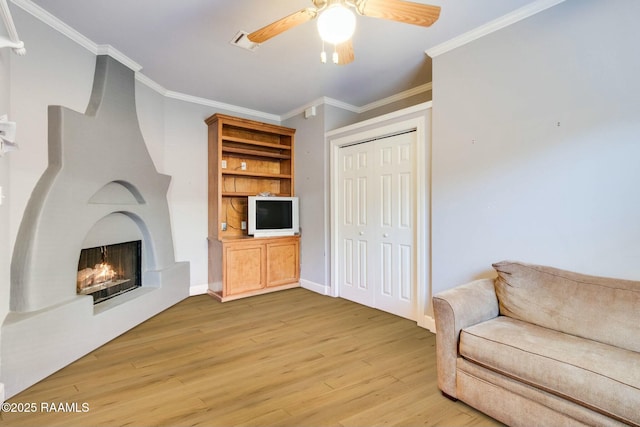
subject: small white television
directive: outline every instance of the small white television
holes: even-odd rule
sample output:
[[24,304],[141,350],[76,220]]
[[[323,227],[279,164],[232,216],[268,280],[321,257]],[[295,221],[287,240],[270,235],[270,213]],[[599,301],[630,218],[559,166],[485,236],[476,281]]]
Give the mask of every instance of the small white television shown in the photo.
[[248,234],[257,237],[286,236],[295,235],[299,233],[299,205],[297,197],[261,196],[250,196],[248,199]]

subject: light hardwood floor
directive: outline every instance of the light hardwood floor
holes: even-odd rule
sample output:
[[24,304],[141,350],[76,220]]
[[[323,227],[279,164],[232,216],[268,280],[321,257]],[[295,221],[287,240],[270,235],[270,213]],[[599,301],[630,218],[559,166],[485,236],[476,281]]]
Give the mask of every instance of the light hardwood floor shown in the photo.
[[[495,426],[499,423],[460,402],[453,402],[443,397],[437,389],[435,359],[435,336],[414,322],[344,300],[323,296],[299,288],[220,304],[206,295],[190,297],[94,351],[9,400],[9,403],[36,403],[37,413],[1,413],[1,426],[179,426],[183,425],[216,426],[254,425],[261,426]],[[60,402],[79,412],[43,412],[42,405],[60,407]]]

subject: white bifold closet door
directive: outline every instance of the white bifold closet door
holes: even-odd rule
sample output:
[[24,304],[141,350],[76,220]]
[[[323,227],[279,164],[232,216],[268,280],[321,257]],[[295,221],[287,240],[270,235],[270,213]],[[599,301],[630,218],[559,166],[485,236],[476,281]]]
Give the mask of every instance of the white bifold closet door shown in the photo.
[[410,319],[416,320],[416,297],[415,214],[416,210],[415,195],[415,162],[416,131],[408,132],[339,148],[338,202],[342,204],[338,208],[338,282],[340,296],[347,299]]

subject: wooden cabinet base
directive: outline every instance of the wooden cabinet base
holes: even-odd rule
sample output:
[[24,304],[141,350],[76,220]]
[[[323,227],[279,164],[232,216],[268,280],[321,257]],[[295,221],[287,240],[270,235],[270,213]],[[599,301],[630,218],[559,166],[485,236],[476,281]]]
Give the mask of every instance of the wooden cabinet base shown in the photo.
[[[220,283],[216,279],[221,279],[222,291],[208,291],[209,294],[221,301],[226,301],[290,288],[299,286],[299,236],[283,236],[285,237],[251,238],[233,239],[218,241],[209,240],[209,267],[211,283]],[[210,274],[218,270],[222,274]]]
[[222,291],[216,291],[208,290],[207,293],[211,296],[217,300],[221,302],[225,302],[240,299],[272,292],[295,288],[300,287],[299,281],[298,283],[294,283],[261,289],[240,294],[224,296]]

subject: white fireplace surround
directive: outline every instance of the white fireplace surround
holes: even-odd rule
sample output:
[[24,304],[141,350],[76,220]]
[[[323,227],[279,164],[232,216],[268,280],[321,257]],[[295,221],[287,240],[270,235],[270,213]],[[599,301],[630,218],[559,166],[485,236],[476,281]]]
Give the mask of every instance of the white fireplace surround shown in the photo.
[[[92,93],[86,113],[82,114],[60,106],[49,106],[49,165],[33,191],[20,226],[11,263],[11,291],[10,312],[2,326],[1,360],[2,366],[0,383],[4,383],[7,399],[189,295],[189,263],[175,261],[167,197],[170,177],[156,172],[139,127],[135,104],[135,73],[109,56],[98,56]],[[94,306],[92,297],[76,295],[76,278],[79,255],[82,248],[134,240],[142,240],[142,287]]]

